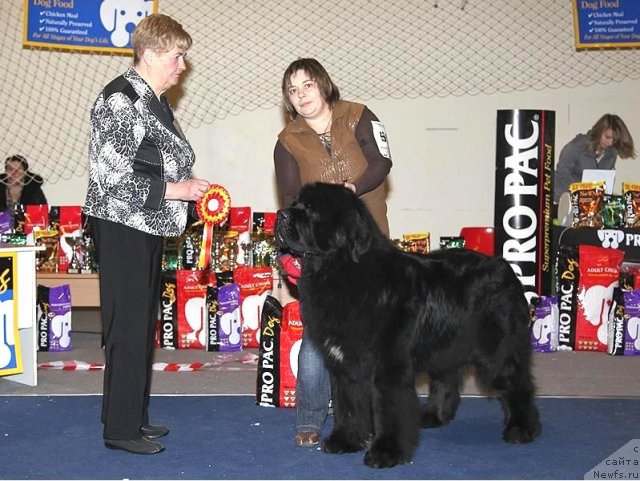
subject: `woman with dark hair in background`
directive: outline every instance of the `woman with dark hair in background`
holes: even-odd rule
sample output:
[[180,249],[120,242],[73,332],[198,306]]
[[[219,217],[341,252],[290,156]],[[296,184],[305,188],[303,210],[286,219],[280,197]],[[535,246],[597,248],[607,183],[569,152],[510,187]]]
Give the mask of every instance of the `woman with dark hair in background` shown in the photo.
[[[357,194],[364,202],[384,235],[389,236],[384,181],[392,166],[389,148],[383,124],[365,105],[341,100],[338,88],[318,60],[303,57],[291,63],[284,73],[282,83],[282,94],[285,107],[291,119],[279,135],[274,151],[275,172],[282,207],[289,205],[303,184],[318,181],[342,184]],[[295,442],[299,447],[317,446],[323,425],[326,420],[331,393],[329,374],[319,351],[304,336],[299,354],[297,385],[297,413]]]
[[30,171],[28,162],[26,158],[20,155],[13,155],[5,159],[5,173],[0,175],[0,211],[11,209],[17,204],[28,205],[47,204],[47,200],[42,189],[44,181],[42,177]]

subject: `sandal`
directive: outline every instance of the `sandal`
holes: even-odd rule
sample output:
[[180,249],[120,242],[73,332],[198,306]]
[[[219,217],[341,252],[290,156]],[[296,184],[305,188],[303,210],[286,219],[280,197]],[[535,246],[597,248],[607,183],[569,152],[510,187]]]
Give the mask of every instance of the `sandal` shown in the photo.
[[296,433],[295,438],[295,442],[298,447],[311,447],[315,446],[319,444],[319,434],[314,431],[301,431]]

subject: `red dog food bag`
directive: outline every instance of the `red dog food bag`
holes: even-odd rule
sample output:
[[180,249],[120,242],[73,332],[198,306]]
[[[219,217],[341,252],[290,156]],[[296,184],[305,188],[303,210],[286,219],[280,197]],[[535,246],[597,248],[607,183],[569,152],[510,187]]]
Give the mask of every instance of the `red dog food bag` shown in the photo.
[[206,323],[207,319],[206,298],[207,286],[215,283],[210,270],[177,270],[178,305],[177,322],[178,328],[178,349],[191,348],[204,349],[206,344],[207,327]]
[[251,207],[236,207],[232,206],[229,210],[229,221],[228,230],[235,231],[239,233],[250,231],[252,228],[251,224],[252,216],[252,212]]
[[43,230],[49,228],[49,206],[46,204],[40,204],[36,205],[25,205],[25,220],[24,233],[28,235],[33,232],[34,228],[37,228]]
[[614,289],[619,286],[620,268],[624,255],[621,250],[588,245],[579,245],[579,269],[580,273],[577,293],[578,305],[576,320],[576,329],[575,350],[606,352],[609,311],[612,305]]
[[242,337],[242,346],[246,348],[259,348],[259,343],[261,313],[267,295],[271,293],[273,282],[273,271],[270,266],[258,267],[252,267],[238,266],[234,272],[234,282],[238,284],[240,289],[241,315]]
[[280,384],[279,397],[280,407],[295,407],[297,404],[297,385],[298,357],[302,341],[303,327],[300,312],[300,301],[293,301],[284,306],[282,316],[282,326],[280,336]]
[[73,250],[74,238],[82,237],[82,219],[81,206],[59,206],[59,243],[58,268],[60,272],[67,272],[71,260],[73,255]]

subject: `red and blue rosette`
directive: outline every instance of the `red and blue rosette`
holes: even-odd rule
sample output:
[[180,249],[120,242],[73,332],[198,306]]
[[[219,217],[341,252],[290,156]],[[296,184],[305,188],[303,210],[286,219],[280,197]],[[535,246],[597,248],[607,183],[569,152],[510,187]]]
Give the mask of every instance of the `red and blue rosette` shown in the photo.
[[215,225],[219,225],[225,222],[229,215],[231,200],[229,193],[224,187],[218,184],[211,184],[209,189],[196,205],[196,210],[200,219],[204,224],[202,243],[198,265],[200,269],[205,269],[210,266],[211,256],[211,248],[213,237],[213,229]]

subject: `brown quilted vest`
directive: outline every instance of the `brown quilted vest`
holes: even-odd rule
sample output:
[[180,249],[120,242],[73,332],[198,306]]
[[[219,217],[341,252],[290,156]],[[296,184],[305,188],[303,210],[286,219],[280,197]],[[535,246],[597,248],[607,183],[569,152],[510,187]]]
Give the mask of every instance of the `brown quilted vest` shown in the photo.
[[[317,134],[306,122],[302,116],[298,116],[286,126],[279,135],[279,140],[285,148],[297,161],[300,172],[301,183],[304,184],[318,181],[332,183],[355,182],[367,168],[367,162],[355,136],[355,130],[365,106],[361,104],[345,101],[338,101],[332,108],[331,143],[331,155],[327,152]],[[385,236],[390,235],[386,213],[384,182],[376,188],[360,196]]]

